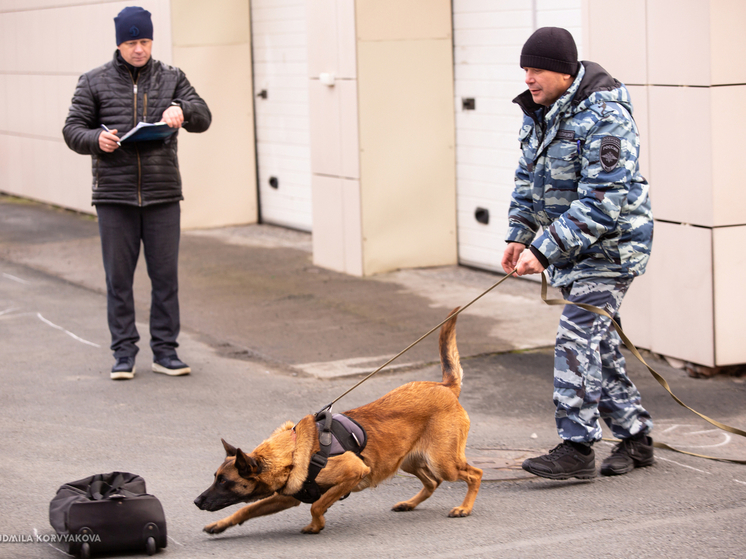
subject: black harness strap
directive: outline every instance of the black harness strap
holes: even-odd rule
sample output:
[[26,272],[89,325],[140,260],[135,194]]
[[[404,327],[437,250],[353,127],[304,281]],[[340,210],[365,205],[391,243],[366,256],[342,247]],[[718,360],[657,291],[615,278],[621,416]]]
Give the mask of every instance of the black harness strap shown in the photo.
[[[321,497],[322,492],[315,480],[319,473],[327,464],[332,445],[332,435],[338,441],[345,451],[352,451],[359,455],[364,448],[354,435],[347,431],[341,423],[334,419],[330,409],[326,409],[316,413],[315,420],[322,423],[319,434],[320,451],[314,454],[311,458],[306,479],[301,490],[292,496],[304,503],[313,503]],[[349,493],[342,498],[348,497]]]
[[314,417],[318,421],[323,421],[322,429],[319,435],[320,451],[312,456],[309,465],[307,478],[304,482],[301,490],[292,496],[304,503],[312,503],[318,500],[321,495],[321,491],[315,480],[319,473],[327,464],[332,442],[332,435],[331,431],[332,419],[332,413],[328,410],[323,410]]

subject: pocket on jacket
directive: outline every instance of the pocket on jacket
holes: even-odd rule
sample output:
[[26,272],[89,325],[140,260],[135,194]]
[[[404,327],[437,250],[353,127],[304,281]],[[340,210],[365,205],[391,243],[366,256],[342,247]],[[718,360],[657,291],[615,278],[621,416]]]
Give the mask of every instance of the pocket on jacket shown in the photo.
[[578,156],[576,143],[564,140],[558,140],[549,145],[546,152],[546,158],[553,184],[553,188],[561,190],[577,190],[577,180],[579,176],[580,168],[580,164]]

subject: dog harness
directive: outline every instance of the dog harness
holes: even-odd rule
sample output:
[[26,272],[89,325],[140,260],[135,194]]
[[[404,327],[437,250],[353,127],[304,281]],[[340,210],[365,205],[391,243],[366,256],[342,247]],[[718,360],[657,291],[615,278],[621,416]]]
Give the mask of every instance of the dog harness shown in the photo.
[[[310,460],[307,477],[301,490],[292,496],[304,503],[312,503],[318,500],[322,493],[320,488],[315,480],[319,473],[326,465],[329,457],[340,455],[349,450],[359,456],[366,446],[367,436],[363,427],[351,418],[342,414],[333,414],[328,410],[324,410],[315,415],[319,435],[320,451],[314,454]],[[349,493],[342,498],[348,497]]]

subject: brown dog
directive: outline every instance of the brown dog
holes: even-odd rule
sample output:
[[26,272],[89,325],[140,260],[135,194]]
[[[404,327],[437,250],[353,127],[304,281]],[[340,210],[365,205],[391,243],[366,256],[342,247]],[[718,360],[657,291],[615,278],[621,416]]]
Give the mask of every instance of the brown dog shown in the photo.
[[[470,514],[481,483],[482,471],[466,463],[465,450],[470,422],[467,414],[458,401],[463,375],[456,343],[455,316],[441,327],[439,342],[443,382],[413,382],[397,388],[376,401],[344,413],[364,427],[367,433],[367,443],[360,457],[351,452],[331,457],[316,479],[324,495],[311,506],[312,522],[301,531],[316,534],[325,527],[324,514],[332,504],[350,492],[373,487],[396,474],[399,468],[420,478],[424,486],[416,496],[393,506],[393,511],[410,511],[430,496],[443,480],[452,481],[459,479],[467,483],[468,489],[463,503],[450,511],[449,517],[462,517]],[[253,518],[278,512],[300,504],[293,496],[300,490],[306,478],[311,456],[320,449],[318,429],[313,414],[305,417],[293,428],[293,422],[287,422],[272,433],[269,438],[247,454],[223,441],[227,456],[216,472],[214,483],[194,501],[201,510],[215,511],[240,502],[252,502],[228,517],[203,527],[205,531],[213,535]]]

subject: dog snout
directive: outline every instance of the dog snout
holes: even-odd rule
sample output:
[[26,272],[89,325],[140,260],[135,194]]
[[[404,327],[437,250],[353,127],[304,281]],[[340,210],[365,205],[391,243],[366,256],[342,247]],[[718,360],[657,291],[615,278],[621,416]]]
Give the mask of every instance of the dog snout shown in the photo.
[[199,509],[204,510],[204,503],[206,499],[204,493],[200,495],[194,500],[194,503]]

